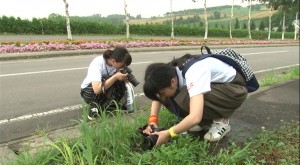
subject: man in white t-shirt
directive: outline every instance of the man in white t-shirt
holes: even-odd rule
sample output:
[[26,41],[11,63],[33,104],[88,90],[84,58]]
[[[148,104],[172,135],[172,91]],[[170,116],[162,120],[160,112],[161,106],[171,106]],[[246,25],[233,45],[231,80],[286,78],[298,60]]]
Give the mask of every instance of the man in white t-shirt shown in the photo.
[[[148,122],[148,126],[143,132],[147,134],[155,134],[159,136],[158,140],[156,144],[160,144],[168,142],[170,138],[186,131],[194,131],[202,128],[198,126],[207,126],[208,123],[211,124],[208,132],[204,135],[204,139],[211,141],[218,141],[230,131],[229,118],[234,111],[243,103],[246,98],[248,93],[245,80],[233,67],[222,61],[212,57],[209,57],[196,62],[186,71],[185,78],[183,77],[181,69],[183,64],[189,59],[193,58],[194,56],[188,54],[186,55],[174,60],[167,64],[163,63],[155,63],[148,66],[145,72],[145,83],[143,87],[145,95],[152,100],[151,113]],[[180,122],[168,130],[152,133],[151,125],[157,128],[158,116],[160,109],[162,105],[177,116]]]

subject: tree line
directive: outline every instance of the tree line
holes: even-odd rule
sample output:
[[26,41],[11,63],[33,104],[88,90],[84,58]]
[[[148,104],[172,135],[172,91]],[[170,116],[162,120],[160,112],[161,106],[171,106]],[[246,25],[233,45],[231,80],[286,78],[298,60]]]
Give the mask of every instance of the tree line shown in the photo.
[[[256,29],[261,30],[265,30],[266,26],[263,21],[260,22],[258,29],[256,21],[251,21],[251,7],[258,8],[254,10],[260,10],[256,5],[252,5],[252,1],[257,1],[255,0],[241,0],[248,2],[249,13],[248,16],[248,23],[244,22],[243,26],[236,17],[234,29],[232,26],[233,22],[233,14],[234,0],[232,0],[232,4],[230,21],[227,29],[225,24],[221,24],[220,26],[216,23],[214,25],[208,23],[206,4],[206,0],[204,0],[204,8],[202,9],[205,15],[204,22],[200,19],[199,15],[185,19],[181,17],[177,18],[173,16],[172,7],[172,0],[170,0],[170,4],[171,12],[166,14],[170,17],[170,21],[165,21],[163,25],[157,24],[152,24],[138,25],[130,24],[130,19],[133,19],[127,10],[126,0],[124,0],[124,7],[125,15],[120,15],[112,17],[108,20],[114,20],[111,22],[103,21],[104,19],[99,15],[95,15],[89,19],[78,17],[69,17],[67,0],[63,0],[65,4],[65,10],[66,16],[62,16],[57,14],[52,14],[47,18],[38,19],[33,17],[32,21],[17,18],[4,16],[0,17],[0,33],[31,34],[68,34],[68,39],[72,39],[72,34],[104,34],[108,35],[113,34],[122,34],[126,33],[126,37],[129,38],[129,24],[130,26],[130,34],[153,35],[166,35],[168,30],[169,32],[171,24],[171,38],[174,39],[174,33],[179,36],[184,35],[188,36],[192,35],[197,36],[203,36],[202,32],[204,28],[204,39],[207,39],[208,33],[208,28],[210,28],[210,37],[226,37],[229,29],[229,36],[231,39],[234,32],[236,37],[240,37],[244,36],[244,29],[248,28],[248,35],[249,39],[252,39],[252,33],[255,33],[256,38],[260,33],[259,38],[264,38],[263,36],[264,32],[252,31]],[[268,30],[269,31],[268,38],[269,40],[272,31],[271,27],[278,25],[278,31],[282,31],[282,39],[284,39],[285,33],[287,31],[292,31],[292,26],[285,26],[291,22],[295,25],[295,21],[293,19],[289,19],[291,14],[296,12],[296,21],[299,14],[296,5],[299,4],[299,0],[257,0],[266,4],[270,10]],[[222,13],[215,11],[213,15],[208,19],[220,19]],[[277,17],[271,11],[274,10],[278,10],[281,15]],[[272,22],[270,21],[272,16],[279,19]],[[207,10],[214,10],[219,9],[219,7],[214,7]],[[294,38],[296,39],[296,26],[294,26],[295,32]],[[193,12],[199,12],[199,10],[193,10]],[[140,14],[137,18],[141,18]],[[298,29],[299,27],[299,19],[298,21]],[[183,32],[184,28],[187,32]],[[276,35],[271,38],[276,38]],[[195,2],[198,0],[191,0]]]
[[[184,16],[174,17],[174,25],[193,25],[195,26],[204,27],[204,20],[203,20],[197,15],[196,15],[185,18],[182,17]],[[252,20],[250,25],[250,29],[253,30],[261,30],[266,31],[268,28],[268,19],[266,16],[265,18],[253,19]],[[271,26],[273,27],[272,31],[275,31],[282,32],[282,23],[281,21],[283,14],[282,12],[278,12],[273,15],[272,23]],[[288,13],[286,16],[286,31],[289,32],[293,32],[294,30],[294,26],[293,24],[295,13]],[[214,28],[229,29],[229,24],[227,20],[225,21],[220,21],[210,22],[209,25],[210,28]],[[247,29],[247,21],[245,20],[240,20],[240,19],[236,17],[233,22],[233,25],[232,23],[234,29]],[[213,16],[212,14],[209,18],[211,20],[216,20],[220,19],[219,16],[215,17],[215,12]],[[165,20],[167,21],[163,21],[163,24],[171,25],[171,20]],[[226,18],[226,14],[224,17]]]
[[[36,34],[41,35],[45,34],[49,35],[58,34],[67,34],[66,25],[66,21],[62,19],[45,18],[39,19],[35,18],[31,20],[23,20],[18,18],[3,16],[0,19],[0,33],[27,34]],[[69,23],[72,30],[72,34],[83,35],[90,34],[113,35],[126,35],[126,25],[124,24],[115,25],[111,23],[100,22],[90,21],[73,20]],[[138,35],[168,36],[170,32],[170,26],[167,24],[151,24],[147,23],[145,24],[140,24],[130,25],[130,30],[131,34]],[[174,25],[174,33],[179,36],[197,36],[202,37],[204,33],[205,29],[197,25]],[[228,29],[212,28],[210,30],[210,37],[229,37]],[[243,38],[247,38],[247,30],[239,29],[234,29],[233,33],[235,37]],[[253,31],[254,39],[266,39],[268,34],[266,31]],[[281,34],[280,32],[272,32],[273,38],[280,38]],[[287,33],[287,38],[293,38],[293,33]]]

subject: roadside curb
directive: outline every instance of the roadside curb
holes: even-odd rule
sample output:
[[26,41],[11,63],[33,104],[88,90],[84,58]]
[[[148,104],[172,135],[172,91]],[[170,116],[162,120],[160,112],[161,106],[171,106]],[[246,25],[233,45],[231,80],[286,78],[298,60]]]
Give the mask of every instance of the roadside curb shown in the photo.
[[[101,54],[107,49],[89,49],[85,50],[73,50],[57,51],[39,52],[17,53],[8,53],[0,54],[0,61],[16,60],[21,59],[28,59],[43,58],[58,57],[73,56],[86,55],[97,54]],[[156,51],[160,51],[189,50],[198,49],[200,50],[201,45],[198,45],[194,46],[176,46],[154,47],[146,47],[130,48],[126,48],[131,52],[141,52]],[[294,43],[290,44],[261,44],[263,45],[256,44],[252,44],[246,45],[248,44],[236,45],[231,44],[227,45],[210,45],[210,48],[216,49],[229,48],[227,47],[234,48],[244,48],[265,47],[270,47],[291,46],[299,46],[299,43]]]

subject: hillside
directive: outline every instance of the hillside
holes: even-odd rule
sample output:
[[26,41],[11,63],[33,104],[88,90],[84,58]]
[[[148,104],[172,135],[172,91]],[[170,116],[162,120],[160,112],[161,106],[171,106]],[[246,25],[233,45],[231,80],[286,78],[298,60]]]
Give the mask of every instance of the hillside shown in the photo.
[[[217,7],[207,8],[207,12],[208,22],[213,24],[214,26],[214,23],[223,24],[227,24],[230,19],[231,11],[231,6],[226,5],[228,6],[223,6]],[[200,20],[204,22],[205,14],[204,16],[204,11],[203,7],[198,9],[193,9],[181,11],[174,11],[173,13],[174,19],[181,19],[185,20],[189,18],[192,18],[196,16],[200,17]],[[130,20],[131,25],[132,24],[141,24],[152,23],[157,24],[155,23],[161,24],[167,21],[170,21],[170,13],[166,13],[163,17],[156,17],[140,19],[134,19]],[[255,20],[256,19],[260,19],[265,18],[269,16],[269,10],[264,6],[266,5],[253,5],[252,8],[251,15],[251,19]],[[234,6],[234,19],[238,18],[240,22],[246,21],[248,18],[248,7]],[[219,17],[215,19],[216,13],[219,14]]]

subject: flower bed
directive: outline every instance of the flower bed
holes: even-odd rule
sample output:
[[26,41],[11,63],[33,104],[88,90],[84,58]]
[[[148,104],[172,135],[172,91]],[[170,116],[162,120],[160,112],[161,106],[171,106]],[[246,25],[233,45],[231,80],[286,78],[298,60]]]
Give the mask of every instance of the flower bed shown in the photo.
[[138,47],[161,47],[172,46],[195,45],[203,45],[204,43],[210,45],[242,45],[249,44],[253,45],[260,44],[258,45],[266,44],[264,45],[271,44],[284,44],[299,43],[299,40],[273,40],[269,41],[263,40],[196,40],[198,41],[192,40],[174,40],[170,41],[164,40],[159,40],[137,41],[86,41],[76,40],[72,41],[64,40],[58,41],[47,41],[33,42],[33,41],[22,43],[20,41],[12,42],[4,42],[0,43],[0,53],[4,54],[5,53],[12,53],[35,52],[52,51],[73,50],[96,49],[106,49],[118,46],[121,46],[129,48]]

